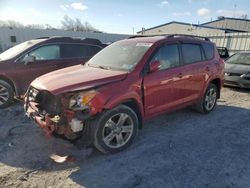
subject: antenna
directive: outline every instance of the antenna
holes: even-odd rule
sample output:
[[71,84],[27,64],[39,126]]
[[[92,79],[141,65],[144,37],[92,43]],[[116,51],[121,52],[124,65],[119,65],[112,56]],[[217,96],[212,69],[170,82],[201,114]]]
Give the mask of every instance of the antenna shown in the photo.
[[233,18],[237,17],[236,16],[236,14],[237,4],[234,4],[234,7]]

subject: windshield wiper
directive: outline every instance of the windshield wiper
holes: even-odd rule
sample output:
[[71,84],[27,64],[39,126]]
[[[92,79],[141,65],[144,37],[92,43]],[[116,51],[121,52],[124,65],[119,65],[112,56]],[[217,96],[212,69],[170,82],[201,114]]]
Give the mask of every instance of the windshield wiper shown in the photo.
[[111,68],[107,66],[105,66],[94,64],[88,64],[88,66],[102,69],[106,70],[110,70]]

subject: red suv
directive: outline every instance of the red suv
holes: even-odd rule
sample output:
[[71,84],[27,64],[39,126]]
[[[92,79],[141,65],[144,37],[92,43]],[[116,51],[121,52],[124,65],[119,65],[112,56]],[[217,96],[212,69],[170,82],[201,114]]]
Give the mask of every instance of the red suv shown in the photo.
[[37,77],[49,72],[59,69],[74,65],[80,64],[85,62],[91,57],[102,49],[104,46],[99,40],[95,39],[81,39],[66,37],[54,37],[50,38],[44,38],[32,40],[25,42],[15,46],[0,54],[0,109],[8,106],[12,103],[14,96],[18,96],[23,95],[26,91],[31,82]]
[[143,127],[143,120],[156,116],[160,114],[189,106],[192,106],[200,112],[207,113],[213,110],[220,95],[220,90],[223,85],[224,73],[224,61],[220,58],[215,45],[206,38],[201,38],[193,36],[173,35],[168,36],[136,37],[116,42],[107,47],[90,59],[87,64],[75,66],[50,73],[43,76],[33,81],[27,92],[25,100],[25,106],[26,114],[34,120],[49,135],[53,133],[62,135],[71,140],[84,137],[100,151],[106,153],[112,153],[120,151],[128,147],[136,137],[138,129]]

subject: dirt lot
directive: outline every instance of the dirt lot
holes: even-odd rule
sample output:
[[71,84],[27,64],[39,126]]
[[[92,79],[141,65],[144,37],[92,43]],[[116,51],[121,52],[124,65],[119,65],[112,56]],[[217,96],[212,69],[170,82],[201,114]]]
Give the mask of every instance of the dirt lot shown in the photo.
[[[249,187],[250,181],[250,91],[225,88],[216,109],[208,115],[202,115],[187,109],[156,118],[146,123],[144,129],[139,134],[134,144],[127,151],[112,155],[104,155],[93,149],[83,149],[68,142],[53,138],[47,139],[41,130],[33,123],[24,116],[22,106],[18,104],[8,109],[0,111],[0,187],[96,187],[122,187],[126,188],[135,187],[207,187],[215,188],[242,187]],[[61,164],[55,163],[48,156],[53,153],[73,156],[75,160]]]

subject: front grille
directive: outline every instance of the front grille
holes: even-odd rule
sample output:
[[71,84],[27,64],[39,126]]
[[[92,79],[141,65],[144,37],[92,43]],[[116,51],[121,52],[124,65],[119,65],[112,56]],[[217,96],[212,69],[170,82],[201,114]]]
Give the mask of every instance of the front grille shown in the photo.
[[28,93],[27,97],[28,101],[26,101],[30,104],[32,102],[37,103],[36,108],[35,110],[39,113],[43,115],[48,114],[52,116],[58,115],[61,114],[61,107],[62,109],[61,101],[59,97],[54,95],[49,92],[45,90],[39,90],[33,87],[30,87]]

